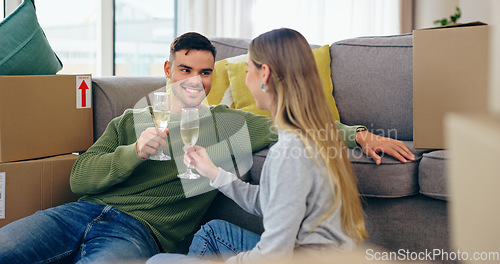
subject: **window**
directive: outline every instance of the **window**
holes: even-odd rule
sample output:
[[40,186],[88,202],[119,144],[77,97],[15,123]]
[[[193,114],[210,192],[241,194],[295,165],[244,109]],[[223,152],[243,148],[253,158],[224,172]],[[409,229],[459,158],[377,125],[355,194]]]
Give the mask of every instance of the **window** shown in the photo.
[[280,0],[192,0],[188,1],[179,1],[179,25],[182,29],[181,32],[196,31],[208,36],[250,38],[254,38],[260,34],[276,28],[287,27],[301,32],[310,43],[322,45],[329,44],[342,39],[364,36],[387,35],[400,34],[402,25],[401,16],[403,3],[410,4],[400,0],[292,0],[285,1]]
[[97,42],[97,16],[99,7],[99,0],[74,0],[70,1],[64,0],[46,0],[35,2],[38,20],[45,33],[50,44],[63,63],[63,69],[58,73],[91,73],[97,76],[97,53],[99,45]]
[[115,0],[115,75],[154,76],[164,76],[163,65],[168,56],[170,44],[174,39],[176,35],[175,28],[175,0],[145,0],[141,1],[131,0]]
[[[176,28],[180,28],[180,32],[196,31],[208,36],[252,38],[271,29],[282,27],[294,28],[303,34],[310,43],[322,45],[343,39],[361,36],[400,34],[400,20],[401,0],[312,0],[308,1],[290,0],[285,4],[280,0],[243,0],[235,1],[216,0],[212,1],[200,0],[183,1],[175,0],[45,0],[36,2],[39,21],[47,36],[49,42],[63,62],[64,67],[61,73],[91,73],[95,76],[123,75],[146,76],[164,76],[163,64],[169,55],[169,46],[178,33]],[[23,0],[0,0],[0,10],[12,11]],[[177,16],[180,11],[183,15]]]
[[282,1],[274,0],[255,0],[253,24],[254,26],[254,37],[261,33],[277,28],[284,27],[292,28],[302,33],[310,43],[322,45],[329,44],[342,39],[364,36],[385,35],[400,34],[400,22],[399,20],[400,4],[399,0],[352,0],[348,1],[342,0],[333,1],[329,0],[311,0],[307,1],[295,0],[289,0],[284,5]]
[[[38,20],[45,33],[50,44],[63,63],[63,69],[58,73],[90,73],[94,76],[113,75],[157,76],[163,76],[163,64],[169,55],[169,45],[176,36],[176,0],[144,0],[140,1],[130,0],[45,0],[43,1],[35,1]],[[4,15],[4,4],[11,13],[21,2],[21,0],[0,0],[0,14]]]

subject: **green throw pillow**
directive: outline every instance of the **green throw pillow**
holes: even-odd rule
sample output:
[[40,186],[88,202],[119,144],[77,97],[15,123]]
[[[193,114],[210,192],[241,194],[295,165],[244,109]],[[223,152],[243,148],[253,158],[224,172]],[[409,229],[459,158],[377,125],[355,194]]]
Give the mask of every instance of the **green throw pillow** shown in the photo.
[[0,23],[0,75],[49,75],[57,73],[63,67],[61,62],[50,46],[43,31],[38,23],[35,11],[34,0],[24,0],[22,4],[11,14]]

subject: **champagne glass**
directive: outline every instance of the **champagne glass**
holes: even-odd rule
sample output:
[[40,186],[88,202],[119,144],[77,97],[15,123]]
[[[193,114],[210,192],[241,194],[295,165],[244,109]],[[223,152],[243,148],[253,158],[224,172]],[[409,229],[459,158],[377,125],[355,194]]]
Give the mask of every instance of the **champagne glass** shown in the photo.
[[[168,123],[170,119],[170,93],[164,92],[154,92],[153,111],[153,120],[156,128],[163,131],[167,128]],[[150,156],[150,160],[156,160],[160,161],[171,160],[171,157],[163,153],[163,148],[160,148],[155,154]]]
[[[195,145],[197,141],[199,134],[199,114],[197,108],[183,108],[181,113],[180,130],[182,140],[185,146],[191,147]],[[190,166],[187,166],[186,172],[178,175],[179,178],[186,179],[196,179],[201,176],[192,172]]]

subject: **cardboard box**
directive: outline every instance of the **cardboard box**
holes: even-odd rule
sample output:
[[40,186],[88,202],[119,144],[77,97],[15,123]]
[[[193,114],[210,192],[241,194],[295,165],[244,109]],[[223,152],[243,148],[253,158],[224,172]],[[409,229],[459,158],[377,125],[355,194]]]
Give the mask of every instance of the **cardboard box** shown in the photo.
[[444,115],[449,112],[484,113],[488,112],[489,54],[489,26],[480,22],[463,24],[445,27],[417,30],[413,32],[413,111],[413,118],[414,144],[415,148],[425,148],[444,149]]
[[87,150],[93,143],[93,133],[91,79],[91,75],[48,75],[46,76],[0,76],[0,162],[7,162],[31,159],[83,151]]
[[[449,114],[445,119],[448,147],[449,145],[448,178],[449,200],[448,204],[450,224],[450,236],[451,246],[469,254],[470,260],[462,263],[499,263],[500,257],[499,249],[500,241],[500,230],[497,225],[500,218],[500,197],[496,195],[500,183],[498,157],[498,151],[500,147],[500,116]],[[471,259],[478,256],[483,259]],[[464,126],[473,129],[463,129]],[[475,251],[479,254],[474,256]]]
[[70,174],[72,167],[79,155],[69,154],[42,159],[4,163],[0,163],[0,227],[18,219],[28,216],[38,211],[77,200],[78,196],[71,192],[69,181]]

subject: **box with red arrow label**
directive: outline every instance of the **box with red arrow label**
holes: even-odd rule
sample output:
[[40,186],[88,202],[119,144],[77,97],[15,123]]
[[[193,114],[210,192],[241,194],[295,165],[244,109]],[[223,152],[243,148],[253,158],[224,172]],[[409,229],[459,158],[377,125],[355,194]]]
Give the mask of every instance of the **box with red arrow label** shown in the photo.
[[50,75],[0,76],[0,162],[7,162],[33,159],[84,151],[93,144],[92,90],[91,75],[86,73],[81,75]]
[[84,108],[91,108],[91,76],[76,76],[76,90],[77,88],[76,95],[76,102],[77,106],[75,106],[79,109]]

